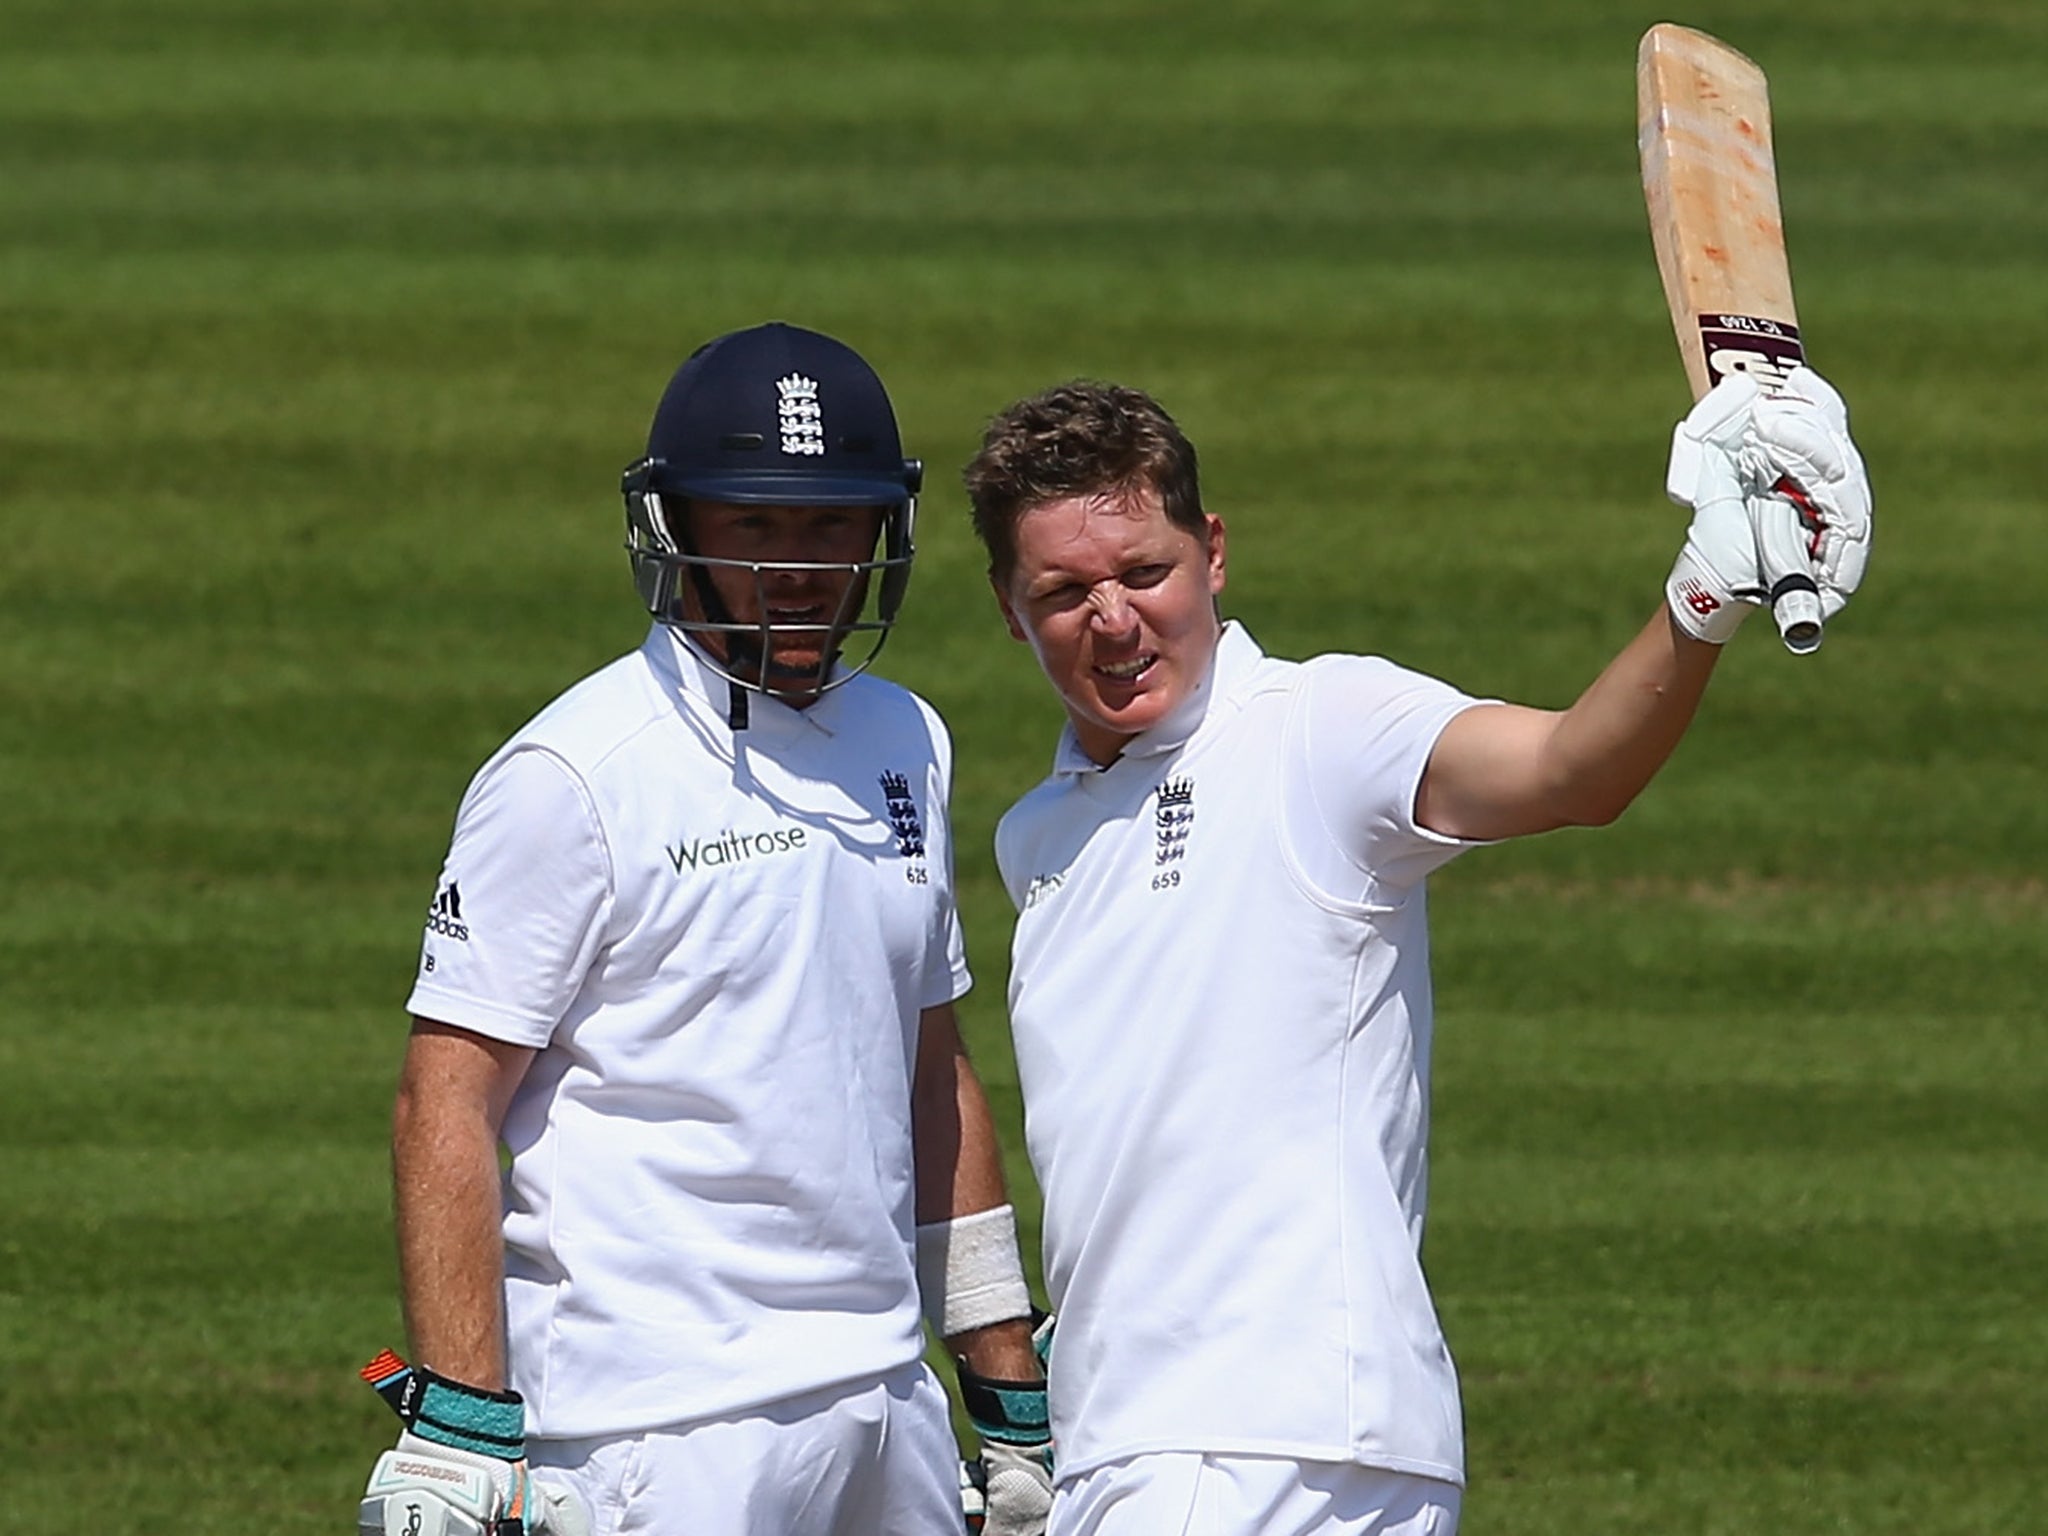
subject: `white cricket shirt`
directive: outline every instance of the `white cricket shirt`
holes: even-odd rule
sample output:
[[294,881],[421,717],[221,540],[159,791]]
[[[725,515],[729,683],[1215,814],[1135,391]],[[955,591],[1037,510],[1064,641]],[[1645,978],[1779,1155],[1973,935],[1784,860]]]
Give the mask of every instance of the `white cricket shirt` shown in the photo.
[[953,1000],[970,985],[954,906],[947,811],[951,744],[936,713],[906,690],[864,674],[800,711],[752,694],[748,730],[728,727],[728,685],[659,624],[642,647],[572,688],[516,734],[477,774],[464,798],[429,919],[410,1012],[539,1050],[509,1109],[505,1224],[510,1367],[534,1435],[580,1437],[648,1429],[762,1404],[918,1360],[924,1347],[915,1275],[909,1092],[921,1009]]
[[1438,733],[1475,699],[1379,659],[1330,655],[1305,664],[1269,659],[1232,623],[1204,687],[1101,771],[1065,735],[1053,775],[1008,812],[997,832],[998,863],[1018,909],[1009,1000],[1031,1155],[1044,1196],[1045,1275],[1059,1320],[1051,1368],[1051,1416],[1062,1476],[1150,1450],[1259,1454],[1360,1463],[1462,1483],[1462,1424],[1455,1374],[1418,1261],[1425,1202],[1431,1004],[1422,880],[1465,846],[1415,824],[1414,795]]

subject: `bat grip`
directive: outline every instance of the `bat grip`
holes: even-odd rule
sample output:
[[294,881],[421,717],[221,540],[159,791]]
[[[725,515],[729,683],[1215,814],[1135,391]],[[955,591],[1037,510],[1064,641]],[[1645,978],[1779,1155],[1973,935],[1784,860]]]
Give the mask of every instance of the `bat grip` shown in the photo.
[[1758,551],[1763,579],[1769,583],[1768,598],[1785,649],[1796,655],[1808,655],[1820,647],[1823,637],[1823,609],[1812,566],[1810,536],[1820,523],[1808,495],[1790,477],[1781,477],[1773,488],[1774,506],[1770,507],[1758,526]]
[[1786,649],[1796,655],[1809,654],[1819,648],[1824,636],[1822,609],[1817,587],[1810,576],[1797,574],[1784,576],[1775,584],[1770,595],[1773,616]]

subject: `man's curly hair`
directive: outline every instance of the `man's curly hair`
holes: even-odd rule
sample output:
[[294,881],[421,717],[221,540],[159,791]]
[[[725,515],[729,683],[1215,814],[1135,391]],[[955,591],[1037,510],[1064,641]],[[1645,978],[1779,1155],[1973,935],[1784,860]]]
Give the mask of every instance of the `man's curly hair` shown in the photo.
[[1006,583],[1016,567],[1016,527],[1023,516],[1039,506],[1077,496],[1130,496],[1156,489],[1170,522],[1198,535],[1205,531],[1195,449],[1163,407],[1144,391],[1104,382],[1075,379],[1019,401],[990,420],[979,451],[962,472],[976,532],[988,553],[992,577]]

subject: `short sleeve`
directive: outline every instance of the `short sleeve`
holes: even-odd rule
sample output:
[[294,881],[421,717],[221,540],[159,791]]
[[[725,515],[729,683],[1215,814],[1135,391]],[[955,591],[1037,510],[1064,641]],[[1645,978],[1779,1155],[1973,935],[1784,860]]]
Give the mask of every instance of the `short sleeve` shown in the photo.
[[938,1006],[955,1001],[971,989],[972,981],[966,958],[963,932],[949,888],[934,922],[933,941],[928,951],[921,1009]]
[[952,753],[950,736],[937,714],[919,700],[933,750],[930,784],[930,817],[935,831],[933,868],[934,888],[920,1008],[929,1008],[956,1001],[973,987],[958,910],[950,800],[952,780]]
[[407,1005],[409,1012],[521,1046],[543,1047],[577,994],[603,939],[613,897],[609,854],[588,788],[565,762],[543,748],[511,748],[485,765],[466,792],[427,918],[417,978]]
[[1326,657],[1308,664],[1294,722],[1295,748],[1287,756],[1295,777],[1286,787],[1287,826],[1296,858],[1309,878],[1328,894],[1347,901],[1395,900],[1473,843],[1436,834],[1415,821],[1415,807],[1421,779],[1440,733],[1456,715],[1482,702],[1445,683],[1376,657]]

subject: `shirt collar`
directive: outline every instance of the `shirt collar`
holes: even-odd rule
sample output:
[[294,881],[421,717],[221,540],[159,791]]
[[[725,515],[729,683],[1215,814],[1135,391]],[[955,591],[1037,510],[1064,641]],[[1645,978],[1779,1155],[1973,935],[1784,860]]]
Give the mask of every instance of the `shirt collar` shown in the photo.
[[[722,723],[729,719],[732,682],[715,669],[706,653],[692,638],[658,621],[653,624],[642,649],[667,688],[687,703],[712,714]],[[786,731],[807,725],[832,736],[843,690],[834,687],[801,711],[762,690],[746,688],[749,728]]]
[[1261,648],[1237,620],[1225,622],[1208,671],[1186,699],[1155,726],[1131,738],[1111,765],[1098,765],[1083,751],[1070,721],[1062,731],[1055,754],[1053,772],[1060,775],[1096,773],[1126,760],[1156,757],[1178,750],[1196,735],[1216,700],[1229,700],[1265,656]]

